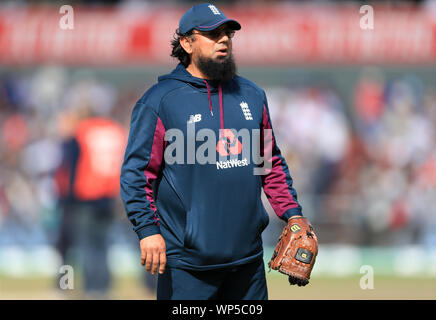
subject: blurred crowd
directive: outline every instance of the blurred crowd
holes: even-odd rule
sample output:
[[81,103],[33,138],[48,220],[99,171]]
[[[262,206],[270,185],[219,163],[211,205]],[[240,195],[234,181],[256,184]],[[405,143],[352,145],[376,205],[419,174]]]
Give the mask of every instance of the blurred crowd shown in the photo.
[[[290,166],[292,176],[306,215],[317,225],[324,242],[338,242],[365,245],[391,245],[409,243],[436,245],[436,142],[434,138],[436,127],[436,89],[409,72],[388,80],[380,68],[363,69],[352,93],[353,101],[347,101],[328,85],[297,85],[266,88],[273,124],[279,145]],[[56,67],[43,67],[31,72],[3,73],[1,77],[0,98],[0,240],[0,246],[19,245],[55,244],[60,235],[62,191],[58,182],[57,173],[63,162],[65,141],[79,119],[85,119],[91,115],[115,120],[128,131],[131,109],[144,90],[144,85],[120,87],[91,74],[74,78],[65,69]],[[109,236],[112,242],[135,242],[119,198],[115,197],[115,219]]]
[[58,236],[60,187],[55,178],[55,174],[59,169],[65,156],[62,150],[64,141],[73,133],[75,124],[91,115],[113,119],[127,127],[130,110],[139,95],[128,90],[120,91],[108,83],[98,80],[91,75],[86,75],[77,79],[72,79],[65,69],[54,67],[43,67],[31,73],[23,72],[3,72],[1,76],[0,101],[0,139],[1,143],[0,154],[0,245],[32,245],[54,243]]
[[354,88],[353,99],[350,106],[331,88],[323,86],[309,86],[268,90],[275,131],[284,153],[291,165],[297,189],[307,205],[306,212],[323,229],[324,241],[352,243],[363,245],[400,245],[407,244],[436,245],[436,132],[436,89],[410,72],[388,80],[380,68],[364,68]]

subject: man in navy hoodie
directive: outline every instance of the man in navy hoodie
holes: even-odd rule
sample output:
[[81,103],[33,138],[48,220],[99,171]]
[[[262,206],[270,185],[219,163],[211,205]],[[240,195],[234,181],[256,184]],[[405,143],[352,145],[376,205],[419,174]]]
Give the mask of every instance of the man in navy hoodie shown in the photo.
[[[172,53],[180,62],[171,73],[158,78],[158,83],[151,87],[137,102],[132,112],[129,138],[121,174],[121,194],[128,217],[140,240],[141,262],[152,275],[158,273],[157,299],[268,299],[261,234],[268,224],[269,218],[261,200],[261,193],[263,189],[277,216],[286,222],[293,215],[303,215],[287,164],[275,142],[265,92],[254,83],[237,75],[232,53],[232,37],[241,27],[237,21],[228,18],[214,5],[206,3],[193,6],[182,17],[172,43]],[[269,167],[261,174],[255,172],[261,165],[250,150],[259,139],[260,153]],[[248,133],[248,137],[242,137],[242,132]]]

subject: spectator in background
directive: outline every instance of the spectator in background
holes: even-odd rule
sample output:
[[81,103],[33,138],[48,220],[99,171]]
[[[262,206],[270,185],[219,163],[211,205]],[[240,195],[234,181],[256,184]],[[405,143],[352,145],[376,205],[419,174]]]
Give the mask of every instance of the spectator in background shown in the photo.
[[367,143],[371,143],[375,135],[380,128],[380,123],[382,115],[384,111],[384,88],[385,84],[384,76],[380,69],[373,67],[368,67],[363,69],[355,87],[354,98],[354,124],[358,133]]
[[78,244],[80,250],[81,265],[83,267],[85,298],[105,298],[110,285],[110,272],[107,259],[108,247],[107,237],[114,215],[114,205],[119,192],[119,179],[122,157],[127,137],[124,127],[112,120],[105,117],[98,117],[87,114],[90,110],[86,108],[84,113],[70,111],[62,114],[59,120],[60,132],[64,138],[62,163],[55,175],[59,193],[60,205],[62,213],[59,236],[58,247],[64,264],[69,263],[71,256],[71,248]]

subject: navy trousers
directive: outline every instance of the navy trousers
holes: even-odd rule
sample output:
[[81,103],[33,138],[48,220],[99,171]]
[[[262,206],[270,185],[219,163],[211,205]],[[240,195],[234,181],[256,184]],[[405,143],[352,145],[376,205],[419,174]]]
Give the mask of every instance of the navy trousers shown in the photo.
[[157,300],[267,300],[268,298],[264,261],[260,259],[254,262],[229,269],[199,271],[185,270],[177,268],[171,268],[167,266],[164,273],[158,275],[157,296]]

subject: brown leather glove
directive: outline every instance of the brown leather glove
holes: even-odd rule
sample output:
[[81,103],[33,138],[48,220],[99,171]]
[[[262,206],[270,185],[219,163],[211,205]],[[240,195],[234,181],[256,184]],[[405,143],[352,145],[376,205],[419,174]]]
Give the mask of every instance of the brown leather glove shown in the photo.
[[309,223],[305,217],[299,216],[292,216],[289,220],[280,237],[270,262],[269,267],[289,276],[289,281],[291,285],[306,286],[309,282],[310,276],[318,251],[318,240],[313,228]]

